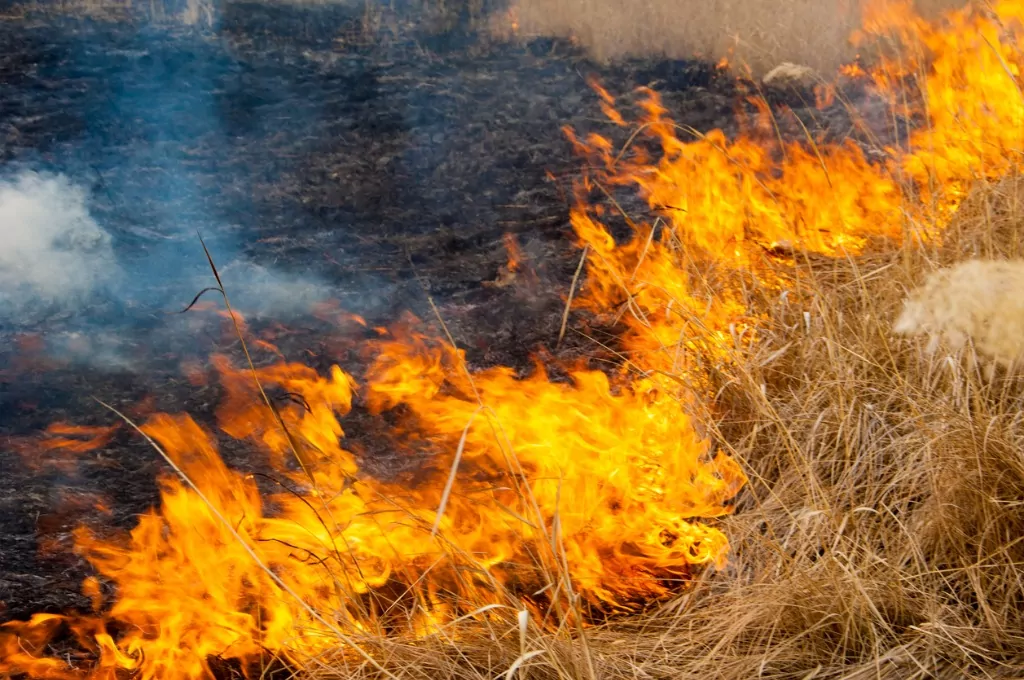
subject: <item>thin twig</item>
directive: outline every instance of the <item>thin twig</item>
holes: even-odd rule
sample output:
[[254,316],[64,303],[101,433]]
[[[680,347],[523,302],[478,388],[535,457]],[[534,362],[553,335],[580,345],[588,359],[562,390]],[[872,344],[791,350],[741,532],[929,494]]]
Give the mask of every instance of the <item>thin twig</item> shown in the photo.
[[589,251],[589,243],[584,248],[572,280],[562,317],[560,329],[556,343],[556,350],[560,347],[566,333],[567,325],[576,288]]

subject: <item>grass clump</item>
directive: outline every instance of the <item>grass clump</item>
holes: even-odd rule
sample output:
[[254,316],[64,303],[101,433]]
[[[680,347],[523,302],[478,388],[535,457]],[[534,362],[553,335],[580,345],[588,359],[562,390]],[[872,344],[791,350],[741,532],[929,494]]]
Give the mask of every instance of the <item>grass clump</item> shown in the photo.
[[1004,366],[1013,366],[1024,353],[1024,298],[1020,295],[1024,287],[1024,261],[968,260],[948,269],[933,273],[906,303],[894,328],[900,333],[929,335],[929,351],[934,352],[943,341],[955,352],[970,342],[987,359]]

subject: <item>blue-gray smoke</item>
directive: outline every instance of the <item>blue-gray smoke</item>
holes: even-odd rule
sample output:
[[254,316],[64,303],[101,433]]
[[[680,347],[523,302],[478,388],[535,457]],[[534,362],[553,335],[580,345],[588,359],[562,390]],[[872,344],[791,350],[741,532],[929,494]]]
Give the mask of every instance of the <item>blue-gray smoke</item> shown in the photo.
[[[243,189],[255,184],[231,152],[242,126],[257,139],[272,131],[254,110],[260,101],[232,95],[245,87],[245,66],[221,46],[212,50],[201,36],[174,40],[142,32],[117,44],[105,44],[101,38],[70,41],[64,61],[50,65],[58,82],[77,71],[102,76],[80,78],[92,89],[88,97],[60,92],[81,123],[73,134],[64,133],[51,147],[0,169],[0,327],[35,329],[55,316],[72,320],[64,325],[78,332],[111,333],[143,324],[162,324],[169,312],[183,308],[200,289],[215,283],[197,234],[202,235],[215,258],[233,301],[244,312],[285,318],[331,296],[330,288],[315,276],[261,265],[244,256],[246,241],[259,225],[243,223],[253,214],[253,197]],[[298,126],[319,113],[297,100],[290,126]],[[287,83],[280,83],[281,92],[263,93],[287,99]]]

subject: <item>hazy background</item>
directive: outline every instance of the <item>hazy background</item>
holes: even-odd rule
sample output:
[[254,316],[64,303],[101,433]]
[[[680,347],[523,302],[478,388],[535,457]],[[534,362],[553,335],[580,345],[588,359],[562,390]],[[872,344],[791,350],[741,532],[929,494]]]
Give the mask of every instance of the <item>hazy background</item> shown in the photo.
[[[715,62],[724,57],[734,65],[747,64],[758,76],[784,60],[803,64],[828,74],[857,55],[848,39],[860,23],[861,9],[867,0],[515,0],[512,6],[521,34],[572,37],[598,60],[643,56],[660,56],[683,59],[699,56]],[[964,0],[916,0],[915,5],[924,15],[934,15],[942,10],[964,6]]]

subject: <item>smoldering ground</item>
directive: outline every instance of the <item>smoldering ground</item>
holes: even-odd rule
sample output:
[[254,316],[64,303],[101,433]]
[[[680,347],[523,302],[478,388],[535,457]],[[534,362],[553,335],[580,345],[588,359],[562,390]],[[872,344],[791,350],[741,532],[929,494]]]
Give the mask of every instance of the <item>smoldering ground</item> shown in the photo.
[[[306,127],[318,114],[315,99],[289,107],[287,118],[260,115],[260,103],[293,99],[289,81],[262,81],[262,92],[243,91],[236,80],[244,70],[223,46],[212,49],[200,37],[184,38],[179,45],[159,33],[143,29],[118,35],[111,45],[103,44],[103,36],[69,33],[31,66],[40,81],[77,72],[96,93],[90,98],[73,86],[55,96],[75,121],[64,129],[48,130],[41,143],[5,149],[12,162],[0,167],[0,325],[8,331],[47,331],[49,350],[77,359],[125,369],[128,361],[119,349],[139,330],[160,328],[148,341],[189,328],[167,315],[186,306],[198,290],[216,284],[199,238],[202,234],[236,306],[244,313],[287,319],[338,293],[315,271],[317,263],[293,262],[284,268],[245,243],[253,227],[235,221],[251,214],[252,197],[236,194],[216,177],[228,174],[216,162],[231,157],[231,146],[248,135],[286,126]],[[19,128],[16,143],[25,140],[24,123],[41,117],[13,106],[12,125]],[[387,287],[365,276],[362,284],[372,283],[377,297],[386,293]],[[365,312],[376,296],[368,291],[358,299]],[[213,158],[211,165],[196,160],[208,152]],[[83,97],[85,106],[75,106],[74,98]]]
[[[1,58],[0,178],[15,189],[25,176],[60,187],[69,195],[45,210],[72,205],[101,249],[62,252],[82,274],[73,286],[70,272],[46,289],[23,283],[27,267],[7,271],[20,284],[6,293],[9,300],[0,323],[7,332],[45,332],[52,344],[90,347],[78,356],[117,365],[117,345],[151,343],[153,355],[165,348],[167,323],[189,326],[169,317],[214,282],[197,234],[201,234],[222,273],[231,301],[243,312],[284,320],[321,299],[337,300],[341,308],[384,324],[411,307],[422,317],[431,313],[424,292],[454,308],[448,320],[467,329],[466,345],[493,351],[507,342],[484,337],[486,324],[452,317],[480,312],[497,315],[514,346],[535,347],[534,324],[515,324],[491,302],[510,291],[481,285],[496,278],[506,259],[504,233],[523,233],[522,245],[542,255],[554,253],[551,284],[542,291],[558,307],[578,258],[567,240],[567,181],[551,181],[578,166],[559,126],[591,115],[586,102],[596,98],[570,57],[553,52],[540,56],[518,46],[499,47],[480,56],[453,52],[424,59],[418,50],[346,48],[322,37],[339,33],[344,22],[269,40],[269,29],[292,24],[260,5],[214,33],[179,32],[127,24],[3,25],[10,51]],[[37,262],[59,247],[44,240],[32,248]]]
[[[37,283],[19,268],[17,310],[0,318],[0,598],[0,619],[81,605],[82,567],[39,558],[40,517],[53,510],[57,486],[105,494],[125,527],[157,497],[153,478],[160,467],[143,440],[125,435],[111,452],[83,459],[75,480],[37,475],[7,444],[13,436],[34,437],[56,420],[108,426],[112,417],[90,398],[93,394],[128,413],[149,399],[150,409],[212,418],[217,385],[194,385],[183,378],[179,363],[188,350],[206,358],[219,332],[199,314],[177,314],[200,289],[215,284],[196,232],[206,240],[234,304],[281,319],[325,293],[343,309],[386,324],[410,307],[423,318],[432,316],[424,294],[430,293],[454,338],[476,364],[529,368],[534,348],[556,342],[565,300],[580,254],[572,245],[567,211],[579,162],[560,127],[601,131],[620,145],[631,132],[601,123],[599,100],[588,84],[588,64],[579,52],[557,41],[495,46],[470,54],[456,51],[425,53],[421,45],[356,47],[337,40],[350,18],[329,22],[331,8],[288,10],[273,3],[233,4],[237,9],[218,30],[200,35],[118,22],[0,21],[0,178],[17,192],[22,176],[61,192],[35,214],[64,226],[65,239],[38,239],[32,226],[29,253],[44,254],[68,244],[67,231],[88,235],[92,250],[72,250],[63,283],[79,271],[78,286]],[[700,130],[735,129],[736,82],[703,64],[643,60],[600,71],[600,82],[616,94],[656,82],[676,120]],[[289,359],[354,366],[330,344],[336,338],[296,322],[295,333],[276,342]],[[14,330],[43,336],[50,354],[79,361],[56,370],[6,371]],[[514,234],[530,268],[541,269],[526,304],[514,285],[494,285],[508,259],[503,236]],[[344,424],[350,443],[373,441],[378,421],[354,416]],[[559,349],[594,355],[596,343],[571,329]],[[403,462],[380,444],[366,455],[382,468]],[[251,450],[224,450],[230,466],[251,470]]]
[[[198,291],[217,285],[198,231],[190,231],[186,223],[164,230],[156,248],[150,247],[146,257],[133,260],[119,255],[115,236],[96,221],[88,207],[88,191],[63,175],[24,171],[0,182],[0,239],[0,323],[12,330],[35,330],[58,318],[66,330],[49,336],[48,349],[67,358],[126,369],[131,362],[118,349],[130,338],[132,326],[157,326],[163,335],[195,331],[195,324],[184,324],[172,316],[185,308]],[[214,238],[212,246],[223,259],[217,272],[242,314],[289,319],[332,297],[329,285],[315,276],[287,273],[238,256],[237,250],[222,238]]]

